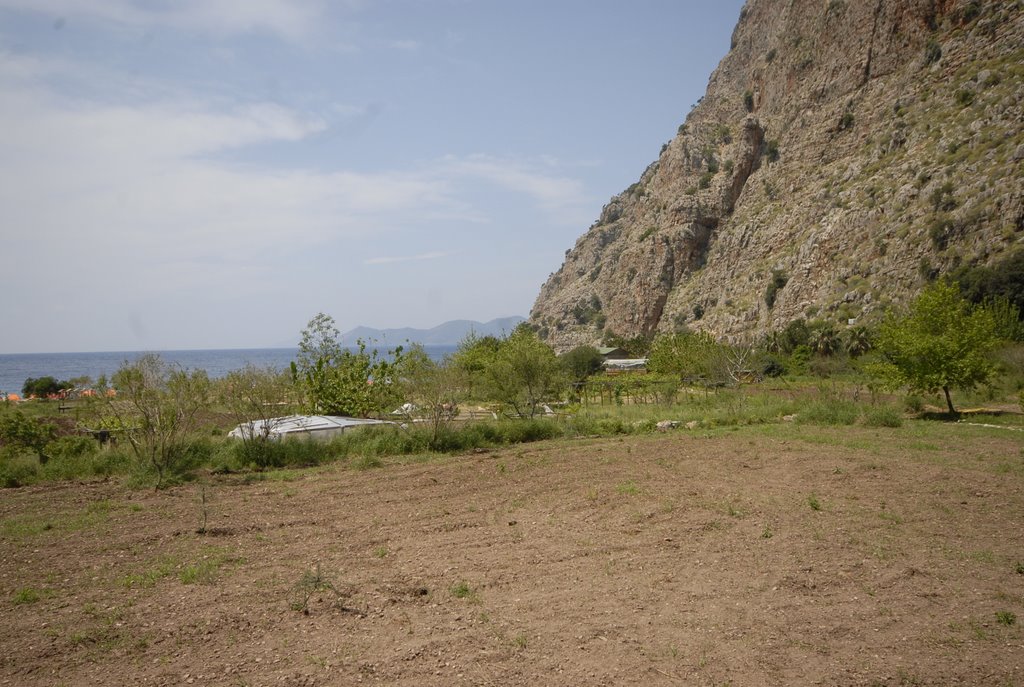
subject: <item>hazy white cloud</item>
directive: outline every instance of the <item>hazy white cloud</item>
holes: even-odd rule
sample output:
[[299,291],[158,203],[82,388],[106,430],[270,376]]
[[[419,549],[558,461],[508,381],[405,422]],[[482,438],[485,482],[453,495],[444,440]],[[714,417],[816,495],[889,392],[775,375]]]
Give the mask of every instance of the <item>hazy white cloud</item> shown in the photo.
[[0,0],[0,8],[46,14],[60,20],[96,20],[124,26],[148,28],[163,27],[224,35],[254,32],[277,34],[292,40],[300,39],[316,28],[326,9],[324,0],[179,0],[155,3],[142,0]]
[[372,265],[419,261],[430,260],[447,257],[450,253],[436,251],[410,256],[376,257],[365,260],[363,264]]
[[392,47],[398,50],[409,52],[417,52],[421,47],[421,42],[414,40],[396,40],[391,42],[391,47]]
[[[234,155],[265,144],[305,143],[365,110],[349,106],[327,107],[321,116],[269,102],[239,102],[223,97],[182,93],[140,80],[113,94],[100,82],[102,74],[67,63],[0,54],[0,207],[4,208],[0,273],[12,283],[35,283],[31,297],[0,302],[0,319],[43,329],[49,318],[93,317],[146,323],[147,340],[132,329],[140,348],[167,335],[179,303],[192,303],[193,319],[222,327],[214,310],[258,299],[280,299],[282,293],[321,293],[354,288],[351,274],[363,266],[428,261],[448,257],[456,241],[463,251],[467,225],[501,224],[500,205],[478,206],[480,189],[500,191],[510,205],[532,206],[559,222],[578,213],[584,201],[581,183],[562,174],[551,160],[523,161],[486,156],[444,157],[385,171],[261,164],[258,157]],[[57,282],[36,283],[41,271],[56,267],[75,278],[73,289]],[[23,350],[15,332],[0,335],[0,349]]]
[[[229,104],[198,100],[155,100],[133,106],[82,101],[62,96],[31,76],[52,72],[52,64],[0,60],[0,184],[0,206],[4,207],[0,272],[13,281],[31,281],[42,264],[97,274],[72,297],[91,290],[124,300],[168,295],[198,284],[217,294],[251,292],[252,285],[281,279],[265,266],[313,247],[373,236],[385,227],[411,225],[425,215],[461,212],[444,177],[422,171],[369,173],[344,170],[289,169],[233,162],[224,153],[263,143],[300,141],[322,132],[329,122],[270,103]],[[127,292],[114,284],[132,284]]]
[[558,164],[552,157],[542,157],[538,164],[483,155],[474,155],[462,158],[448,157],[446,161],[449,171],[455,175],[484,180],[504,189],[527,195],[555,220],[561,223],[579,224],[585,222],[586,213],[590,212],[588,196],[581,180],[557,174],[551,170]]

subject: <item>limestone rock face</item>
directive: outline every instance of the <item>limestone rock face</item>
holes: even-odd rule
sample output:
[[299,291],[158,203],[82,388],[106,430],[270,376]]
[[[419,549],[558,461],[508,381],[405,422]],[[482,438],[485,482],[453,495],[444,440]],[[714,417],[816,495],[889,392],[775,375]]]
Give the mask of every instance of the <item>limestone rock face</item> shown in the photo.
[[[839,323],[875,321],[891,305],[913,296],[928,279],[962,265],[989,263],[1024,242],[1024,3],[1016,0],[748,0],[733,34],[732,48],[711,76],[705,96],[635,185],[609,200],[598,219],[567,254],[563,266],[544,283],[529,320],[559,350],[599,341],[609,333],[630,337],[686,327],[708,330],[723,338],[756,337],[800,317],[822,317]],[[786,282],[772,300],[764,295],[778,275]]]

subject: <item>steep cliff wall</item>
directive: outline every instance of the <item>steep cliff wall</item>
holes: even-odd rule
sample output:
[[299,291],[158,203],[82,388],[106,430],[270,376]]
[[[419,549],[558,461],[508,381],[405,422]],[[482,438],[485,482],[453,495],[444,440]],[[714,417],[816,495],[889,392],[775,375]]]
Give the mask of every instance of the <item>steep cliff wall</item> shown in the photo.
[[[598,341],[609,332],[628,337],[684,327],[709,330],[721,337],[752,336],[779,328],[797,317],[825,317],[841,323],[877,319],[889,304],[909,298],[930,278],[964,264],[988,263],[1024,241],[1024,3],[1016,0],[749,0],[734,31],[731,50],[710,78],[707,93],[636,184],[609,201],[598,219],[567,254],[564,264],[543,284],[530,320],[558,350]],[[766,299],[770,283],[785,284]]]

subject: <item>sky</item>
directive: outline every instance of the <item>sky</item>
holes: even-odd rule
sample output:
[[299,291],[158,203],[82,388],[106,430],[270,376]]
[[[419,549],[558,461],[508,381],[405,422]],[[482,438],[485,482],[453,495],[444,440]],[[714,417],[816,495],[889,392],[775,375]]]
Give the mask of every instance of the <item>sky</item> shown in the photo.
[[638,179],[702,95],[712,70],[725,55],[743,0],[217,0],[0,0],[0,353],[276,347],[294,345],[302,328],[318,312],[330,313],[342,332],[357,326],[429,328],[448,320],[527,315],[542,285],[608,200]]

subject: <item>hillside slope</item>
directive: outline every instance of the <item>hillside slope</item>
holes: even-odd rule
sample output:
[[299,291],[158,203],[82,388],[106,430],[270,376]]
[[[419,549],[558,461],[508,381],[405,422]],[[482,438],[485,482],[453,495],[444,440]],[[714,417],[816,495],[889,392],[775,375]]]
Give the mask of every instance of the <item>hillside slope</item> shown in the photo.
[[1024,242],[1024,196],[1020,179],[1024,148],[1024,10],[1019,0],[749,0],[734,31],[731,49],[710,78],[707,93],[635,185],[610,200],[598,219],[567,254],[564,264],[544,283],[530,316],[543,337],[560,349],[599,341],[607,332],[629,337],[688,326],[731,338],[764,334],[800,317],[823,317],[841,323],[876,320],[890,304],[910,298],[929,279],[962,265],[989,264]]

